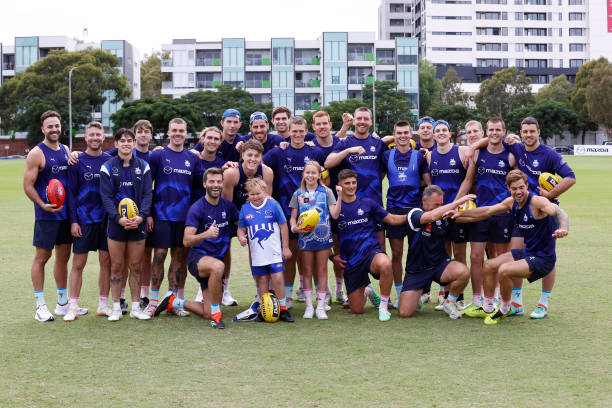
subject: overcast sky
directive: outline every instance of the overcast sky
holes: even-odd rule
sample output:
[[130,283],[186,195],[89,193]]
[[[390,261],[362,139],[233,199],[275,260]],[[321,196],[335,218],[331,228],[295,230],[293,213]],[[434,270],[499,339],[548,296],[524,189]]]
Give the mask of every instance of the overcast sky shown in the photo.
[[[377,12],[380,0],[262,0],[258,1],[246,0],[176,0],[172,1],[108,0],[62,0],[58,1],[23,0],[3,2],[0,30],[0,43],[14,45],[14,37],[29,36],[64,35],[89,41],[124,39],[130,42],[140,50],[141,55],[161,48],[161,43],[169,43],[175,38],[194,38],[199,41],[219,40],[224,37],[243,37],[249,40],[268,40],[273,37],[293,37],[300,40],[316,39],[324,31],[366,31],[377,32]],[[83,31],[87,27],[88,37],[83,37]]]

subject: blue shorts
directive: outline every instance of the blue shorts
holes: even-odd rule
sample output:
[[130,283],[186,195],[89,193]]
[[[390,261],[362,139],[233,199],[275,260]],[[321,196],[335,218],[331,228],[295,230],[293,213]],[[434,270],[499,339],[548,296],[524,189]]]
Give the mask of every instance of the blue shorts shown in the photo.
[[540,257],[529,253],[524,250],[512,249],[511,252],[515,261],[525,259],[529,267],[531,275],[526,279],[531,283],[544,277],[550,273],[555,266],[556,261],[556,257]]
[[200,277],[197,264],[202,257],[208,256],[223,261],[223,257],[220,257],[207,254],[190,250],[188,256],[187,261],[187,265],[189,273],[194,276],[200,285],[200,287],[203,291],[208,288],[208,277],[204,278]]
[[464,243],[468,242],[469,238],[468,234],[469,230],[468,224],[464,223],[458,223],[453,220],[448,219],[448,226],[446,234],[446,239],[455,243]]
[[[408,235],[408,226],[407,222],[400,225],[393,225],[385,224],[386,228],[386,234],[387,238],[392,239],[402,239]],[[395,208],[389,208],[388,212],[392,214],[405,215],[413,208],[399,208],[393,207]]]
[[147,237],[146,230],[146,222],[144,221],[139,225],[137,229],[131,230],[125,230],[122,226],[115,222],[110,219],[107,224],[106,232],[108,238],[114,241],[123,242],[130,242],[143,240]]
[[184,247],[183,242],[185,223],[180,221],[175,221],[155,220],[152,235],[153,236],[152,240],[153,248],[160,248],[164,249],[173,248],[180,248]]
[[269,265],[259,266],[251,266],[252,276],[265,276],[285,271],[284,270],[284,262],[280,262],[278,263],[274,263]]
[[[374,257],[379,253],[384,253],[381,248],[376,248],[369,251],[361,262],[353,268],[344,270],[344,277],[347,294],[349,294],[361,287],[366,286],[371,283],[369,277],[371,265]],[[371,274],[375,279],[379,280],[379,275]]]
[[36,247],[52,251],[55,245],[70,244],[74,241],[70,231],[70,222],[67,220],[36,220],[34,225],[33,246]]
[[422,290],[426,291],[431,287],[431,283],[435,282],[441,285],[445,285],[450,282],[442,282],[441,277],[444,271],[449,264],[455,260],[448,258],[437,265],[429,267],[416,271],[406,271],[401,292],[412,290]]
[[514,225],[514,220],[512,216],[506,215],[501,215],[488,218],[484,220],[473,223],[469,229],[469,234],[470,242],[488,242],[504,244],[510,241]]
[[106,234],[105,221],[96,223],[84,224],[80,225],[82,234],[82,237],[73,237],[73,253],[78,254],[82,254],[97,250],[108,251],[108,243]]

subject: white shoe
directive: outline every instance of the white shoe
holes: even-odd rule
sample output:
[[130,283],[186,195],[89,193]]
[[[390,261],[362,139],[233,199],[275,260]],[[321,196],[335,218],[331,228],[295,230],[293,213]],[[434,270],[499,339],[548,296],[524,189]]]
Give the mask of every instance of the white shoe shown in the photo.
[[172,314],[173,314],[180,317],[185,317],[190,315],[190,313],[184,309],[182,308],[178,308],[178,307],[176,308],[172,308],[172,310],[167,313]]
[[109,321],[117,321],[121,319],[122,317],[122,313],[121,309],[117,310],[112,309],[110,316],[108,318]]
[[57,302],[54,313],[57,315],[62,315],[60,316],[66,315],[66,314],[68,311],[70,306],[69,303],[63,304],[65,305],[61,305],[58,303]]
[[456,301],[456,305],[458,310],[460,311],[466,308],[465,300],[458,300],[460,301]]
[[328,317],[325,310],[318,307],[316,309],[316,315],[317,319],[327,320],[328,318]]
[[150,315],[139,309],[132,309],[130,313],[130,317],[135,318],[141,320],[148,320],[152,317]]
[[78,318],[79,314],[79,310],[78,306],[74,307],[70,307],[68,311],[65,315],[64,317],[64,321],[68,321],[67,322],[76,320]]
[[35,319],[42,322],[50,321],[54,321],[55,320],[53,315],[52,315],[48,309],[48,308],[45,303],[44,305],[39,306],[36,308]]
[[238,304],[238,302],[232,296],[228,289],[228,291],[223,292],[222,303],[225,306],[237,306]]
[[149,318],[153,317],[155,313],[157,306],[158,305],[154,305],[151,303],[149,303],[145,309],[141,312],[149,316]]
[[286,306],[288,310],[293,308],[293,299],[287,297],[286,300]]
[[306,319],[312,319],[314,315],[314,308],[312,307],[306,307],[305,311],[303,315],[303,318]]
[[422,312],[424,309],[424,304],[421,296],[421,298],[418,299],[417,308],[416,307],[416,312]]
[[331,305],[330,307],[332,297],[331,294],[332,293],[328,291],[326,294],[325,303],[325,311],[327,311],[331,310]]
[[462,315],[460,311],[458,310],[456,302],[445,301],[443,305],[444,310],[448,315],[451,319],[460,319]]
[[199,288],[198,293],[195,298],[195,301],[198,302],[202,302],[203,300],[203,294],[201,288]]
[[97,316],[110,316],[112,313],[112,309],[107,305],[99,305],[97,309]]
[[438,298],[438,305],[434,307],[434,310],[439,311],[445,310],[444,309],[445,299],[444,295],[439,295]]
[[336,301],[343,304],[348,301],[348,297],[346,295],[343,290],[340,290],[336,292]]
[[303,288],[298,288],[296,292],[297,296],[297,301],[301,302],[305,302],[306,299],[304,293]]
[[431,298],[431,297],[430,293],[423,293],[420,298],[421,302],[424,304],[429,302]]
[[88,310],[87,308],[83,308],[79,307],[78,310],[78,315],[80,316],[88,314]]

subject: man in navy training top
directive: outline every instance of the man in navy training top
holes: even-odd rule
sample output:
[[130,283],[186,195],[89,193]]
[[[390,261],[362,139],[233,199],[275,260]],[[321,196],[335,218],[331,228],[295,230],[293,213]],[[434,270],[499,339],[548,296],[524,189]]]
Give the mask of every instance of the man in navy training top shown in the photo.
[[[289,126],[289,122],[291,118],[291,111],[287,107],[283,106],[277,106],[272,112],[271,118],[271,122],[277,135],[281,136],[285,141],[290,142]],[[305,141],[312,141],[316,135],[308,131],[305,137]]]
[[220,305],[222,296],[222,283],[224,271],[224,265],[223,260],[230,243],[230,230],[232,225],[236,225],[238,218],[238,212],[234,204],[221,197],[223,185],[223,171],[218,168],[209,168],[204,174],[204,183],[206,194],[192,205],[188,212],[185,224],[183,243],[185,247],[191,247],[188,259],[189,272],[197,279],[203,292],[203,301],[187,301],[178,298],[172,293],[168,294],[160,303],[155,313],[157,316],[162,310],[186,309],[205,319],[209,319],[212,327],[219,329],[225,328]]
[[71,203],[67,202],[59,208],[54,204],[48,203],[46,199],[46,189],[51,179],[58,179],[66,188],[67,182],[69,148],[59,142],[61,134],[61,117],[56,111],[46,111],[41,116],[42,131],[45,139],[29,152],[26,160],[23,183],[24,191],[28,198],[34,203],[35,217],[33,244],[36,250],[31,269],[31,276],[36,304],[35,319],[39,321],[53,321],[54,317],[48,309],[43,295],[45,266],[55,249],[54,275],[57,287],[58,299],[55,314],[64,315],[68,312],[67,268],[72,240],[66,207]]
[[[242,140],[242,136],[238,132],[242,125],[240,112],[235,109],[226,109],[223,113],[220,123],[222,128],[222,141],[220,146],[217,151],[217,154],[226,161],[238,162],[240,158],[239,153],[236,147],[239,141]],[[204,148],[200,140],[193,148],[200,153]]]
[[237,143],[236,147],[238,151],[242,151],[242,144],[248,140],[254,139],[260,142],[264,148],[264,154],[278,146],[284,141],[285,141],[283,137],[276,134],[268,133],[269,129],[268,117],[262,112],[255,112],[251,114],[249,121],[251,133],[245,136]]
[[[520,170],[511,170],[506,177],[506,184],[510,192],[510,197],[495,205],[482,207],[462,212],[453,212],[453,217],[460,222],[474,222],[510,211],[515,220],[515,224],[524,237],[525,245],[524,249],[514,249],[484,263],[485,302],[482,307],[472,312],[471,317],[485,317],[485,324],[494,324],[511,315],[511,297],[515,279],[527,279],[530,283],[543,278],[551,273],[556,263],[556,238],[563,238],[569,234],[569,218],[566,212],[546,198],[528,190],[528,176]],[[493,301],[495,286],[499,280],[502,301],[496,311]]]
[[110,288],[110,262],[105,224],[105,213],[100,194],[100,173],[102,165],[112,157],[106,153],[102,152],[102,145],[105,138],[102,124],[98,122],[91,122],[86,126],[84,138],[86,143],[86,151],[80,153],[78,163],[68,167],[68,186],[67,191],[71,205],[69,209],[69,217],[71,224],[71,233],[73,237],[73,260],[69,278],[70,306],[68,311],[64,317],[64,321],[72,321],[78,318],[78,301],[82,284],[82,273],[87,261],[89,251],[98,251],[99,265],[99,304],[97,312],[98,316],[110,316],[111,310],[108,306],[108,296]]

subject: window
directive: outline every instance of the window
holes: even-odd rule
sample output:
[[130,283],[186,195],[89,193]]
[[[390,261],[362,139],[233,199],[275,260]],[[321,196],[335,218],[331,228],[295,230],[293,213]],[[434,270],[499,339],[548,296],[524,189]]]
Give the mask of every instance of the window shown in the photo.
[[507,0],[476,0],[476,4],[507,4]]
[[348,61],[374,61],[373,52],[373,45],[348,45]]
[[404,6],[404,4],[398,3],[391,3],[390,6],[390,12],[393,13],[403,13],[405,9]]
[[521,59],[516,59],[515,62],[515,66],[519,68],[520,68],[524,67],[523,60]]
[[545,52],[549,49],[548,48],[547,44],[537,44],[529,43],[524,45],[525,49],[525,51],[532,52]]
[[14,70],[15,68],[15,55],[13,54],[5,54],[3,55],[2,68],[4,70]]
[[223,72],[223,83],[226,84],[232,85],[234,87],[243,87],[244,83],[244,72]]
[[546,59],[525,59],[525,67],[528,68],[546,68],[548,67]]
[[379,65],[394,65],[395,63],[394,54],[394,50],[390,49],[377,49],[376,52],[376,64]]
[[331,102],[336,101],[341,101],[346,99],[347,97],[347,92],[345,91],[326,91],[325,94],[325,103],[328,104]]
[[173,86],[176,88],[193,88],[195,85],[195,73],[177,72],[173,72]]
[[274,94],[272,97],[272,101],[274,106],[285,106],[289,108],[291,111],[293,108],[294,102],[294,98],[293,94],[279,93],[281,94]]
[[270,66],[270,50],[246,50],[246,66]]
[[405,33],[390,33],[390,39],[401,38],[405,37]]
[[521,12],[515,12],[515,20],[519,21],[522,20],[523,20],[523,13]]
[[477,31],[477,35],[487,35],[498,36],[502,35],[502,31],[501,27],[480,27],[476,29]]
[[584,64],[585,59],[570,59],[569,64],[571,69],[572,68],[577,68]]
[[347,46],[346,42],[342,41],[325,41],[324,48],[325,56],[325,60],[330,61],[346,61]]
[[221,50],[197,50],[196,53],[196,66],[221,66]]
[[476,19],[495,20],[500,20],[501,14],[500,12],[476,12]]
[[572,43],[574,44],[569,44],[569,51],[572,52],[583,52],[584,50],[584,44],[576,43]]
[[313,49],[314,50],[298,49],[294,50],[295,56],[295,65],[320,65],[320,55],[319,50]]
[[304,72],[295,72],[295,88],[303,88],[320,87],[320,81],[319,72],[311,72],[308,71]]
[[480,67],[502,67],[502,60],[500,59],[477,59],[477,66]]
[[368,67],[361,68],[349,68],[348,73],[348,84],[365,84],[369,81],[365,78],[369,77],[371,78],[372,73],[372,69]]
[[224,47],[223,50],[223,66],[228,67],[244,67],[244,48],[240,47]]
[[376,71],[376,80],[379,81],[394,81],[395,79],[395,72],[393,71]]
[[477,43],[477,50],[480,51],[508,51],[508,43]]
[[290,71],[275,71],[272,73],[273,79],[273,87],[276,89],[291,89],[294,87],[293,78],[293,73]]
[[194,57],[195,53],[194,50],[175,50],[172,52],[173,62],[173,66],[177,67],[184,66],[194,66]]
[[569,36],[583,36],[583,29],[581,28],[569,28]]
[[295,94],[295,108],[298,110],[312,110],[319,109],[320,103],[320,94]]
[[563,29],[561,28],[558,29],[559,33],[559,37],[562,37],[563,35]]
[[524,4],[529,5],[551,5],[551,0],[525,0],[524,3]]
[[221,73],[197,73],[196,78],[196,88],[212,89],[221,84],[222,80]]
[[473,18],[470,16],[432,16],[432,19],[445,20],[470,20]]
[[583,0],[568,0],[568,5],[583,5]]
[[[564,13],[558,13],[558,20],[560,21],[564,20],[562,18],[563,14]],[[561,4],[562,0],[559,0],[559,4],[561,7]]]
[[432,51],[472,51],[472,48],[466,47],[432,47]]
[[273,47],[273,65],[294,65],[293,56],[293,47]]
[[431,35],[438,35],[449,36],[453,35],[460,36],[470,36],[473,34],[470,32],[443,32],[435,31],[431,33],[433,34]]
[[402,19],[390,19],[390,26],[404,26],[404,20]]
[[406,46],[397,46],[398,61],[398,65],[416,65],[418,62],[418,51],[416,46],[412,47]]
[[472,4],[471,0],[432,0],[432,3],[437,4]]
[[572,21],[582,21],[583,19],[583,13],[577,12],[570,12],[569,15],[569,20]]
[[524,20],[528,20],[545,21],[547,20],[547,14],[545,13],[524,13]]
[[549,76],[547,75],[529,75],[526,77],[530,78],[532,84],[547,84],[549,81]]
[[524,35],[527,36],[547,36],[547,32],[548,33],[546,28],[525,28],[524,31]]
[[523,28],[521,27],[516,27],[515,30],[515,36],[523,36]]
[[563,44],[559,44],[558,50],[559,48],[559,52],[563,52]]
[[246,88],[270,88],[270,72],[246,72]]
[[523,52],[523,44],[521,43],[516,43],[515,46],[515,51],[518,52]]
[[272,102],[272,99],[270,94],[251,94],[251,96],[254,102],[257,103],[268,103]]

